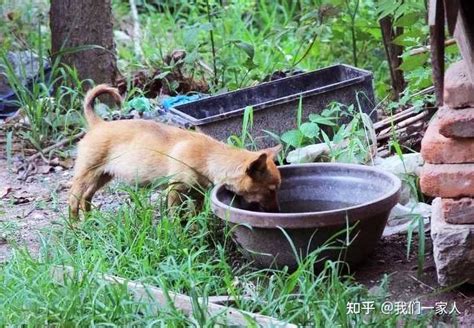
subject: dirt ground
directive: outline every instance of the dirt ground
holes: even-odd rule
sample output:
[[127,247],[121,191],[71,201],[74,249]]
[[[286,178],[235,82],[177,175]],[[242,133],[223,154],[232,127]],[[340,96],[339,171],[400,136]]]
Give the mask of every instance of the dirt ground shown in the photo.
[[[46,230],[53,224],[62,220],[67,212],[66,202],[69,183],[72,176],[72,169],[38,163],[36,173],[31,175],[25,180],[18,180],[22,172],[16,172],[15,165],[8,166],[4,150],[0,152],[0,262],[7,261],[13,245],[26,245],[32,253],[36,254],[40,246],[38,232]],[[395,301],[408,301],[418,299],[422,306],[433,306],[438,302],[446,302],[451,306],[455,301],[457,309],[461,312],[459,318],[461,327],[474,327],[474,286],[463,286],[457,289],[440,292],[440,288],[437,283],[435,267],[433,260],[431,240],[428,232],[426,236],[427,241],[425,263],[421,276],[417,276],[416,242],[411,256],[407,259],[406,255],[407,243],[407,238],[405,234],[394,235],[382,239],[373,255],[355,271],[355,279],[367,286],[371,292],[377,293],[377,286],[385,275],[389,275],[389,299]],[[104,207],[113,207],[123,195],[111,193],[106,190],[98,193],[94,200],[94,204]]]
[[[460,327],[474,327],[474,285],[465,285],[455,289],[440,287],[437,282],[436,269],[432,253],[432,245],[429,230],[426,234],[426,251],[424,267],[419,277],[417,270],[417,236],[414,237],[415,241],[412,245],[413,250],[408,259],[406,255],[407,249],[407,234],[398,234],[382,238],[373,254],[362,264],[358,268],[355,273],[356,280],[369,287],[372,292],[377,292],[377,286],[385,275],[389,275],[389,299],[393,302],[409,302],[417,299],[422,307],[436,307],[436,303],[448,302],[447,310],[451,310],[454,302],[460,313],[458,317]],[[435,309],[427,309],[427,311],[435,311]],[[444,322],[447,318],[439,318]]]

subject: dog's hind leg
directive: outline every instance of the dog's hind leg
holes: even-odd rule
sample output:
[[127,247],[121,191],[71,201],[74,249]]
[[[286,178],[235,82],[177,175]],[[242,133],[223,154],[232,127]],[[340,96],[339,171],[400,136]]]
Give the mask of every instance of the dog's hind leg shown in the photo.
[[112,177],[108,174],[102,173],[92,170],[84,170],[75,174],[73,181],[69,198],[69,209],[71,218],[78,219],[80,209],[85,212],[89,211],[91,206],[90,203],[95,192],[111,180]]
[[111,174],[103,173],[90,184],[84,194],[81,200],[81,207],[84,212],[89,212],[91,208],[91,202],[93,197],[95,193],[109,182],[110,182],[112,178]]

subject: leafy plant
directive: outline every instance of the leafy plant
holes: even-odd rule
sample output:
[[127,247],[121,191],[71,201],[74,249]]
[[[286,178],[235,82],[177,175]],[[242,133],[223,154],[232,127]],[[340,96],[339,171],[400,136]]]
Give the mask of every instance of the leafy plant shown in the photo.
[[[246,148],[250,147],[251,148],[256,149],[256,145],[250,132],[253,127],[253,107],[246,107],[244,110],[242,123],[241,136],[232,135],[228,137],[227,143],[232,145],[238,148]],[[246,143],[248,139],[250,143]]]
[[336,104],[328,109],[324,110],[320,115],[310,114],[308,122],[302,122],[303,112],[303,106],[302,97],[300,97],[296,113],[296,124],[297,128],[286,132],[281,135],[280,140],[289,148],[296,148],[311,144],[317,143],[322,132],[320,126],[335,127],[337,123],[339,109]]
[[[310,114],[308,118],[309,122],[302,122],[302,101],[300,100],[297,111],[297,115],[296,122],[297,128],[286,132],[279,136],[267,131],[265,132],[286,145],[286,151],[297,148],[319,143],[326,143],[330,149],[329,154],[329,160],[333,161],[355,163],[365,163],[370,157],[373,140],[368,137],[367,130],[372,128],[368,124],[369,118],[359,110],[355,110],[353,105],[347,106],[337,103],[333,103],[319,114]],[[349,121],[349,123],[341,123],[341,121]]]

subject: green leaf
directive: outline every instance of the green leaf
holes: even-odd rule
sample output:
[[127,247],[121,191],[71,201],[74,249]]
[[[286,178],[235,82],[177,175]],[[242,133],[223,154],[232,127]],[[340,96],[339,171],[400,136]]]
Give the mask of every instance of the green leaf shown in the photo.
[[419,43],[417,39],[421,37],[423,37],[423,33],[420,31],[416,30],[412,30],[412,31],[407,32],[400,35],[391,41],[393,42],[391,43],[402,46],[415,46]]
[[198,44],[199,38],[200,29],[196,27],[192,27],[184,30],[183,36],[184,44],[185,44],[187,48],[192,48]]
[[337,117],[324,117],[320,115],[316,114],[310,114],[309,116],[309,120],[314,123],[319,124],[330,126],[335,126],[338,124],[336,123]]
[[234,43],[238,48],[244,51],[250,59],[253,59],[255,54],[255,51],[254,46],[246,42],[240,41],[238,41]]
[[303,135],[308,138],[316,138],[319,134],[319,130],[320,130],[317,124],[312,122],[305,122],[300,126],[300,130]]
[[286,132],[281,136],[281,140],[287,144],[296,148],[300,146],[302,142],[304,137],[302,133],[298,130],[294,129],[296,130],[291,130]]
[[394,24],[394,26],[401,27],[409,27],[418,22],[420,19],[421,18],[420,13],[416,12],[410,12],[412,13],[408,13],[399,18]]
[[402,64],[397,68],[404,70],[402,71],[411,71],[418,68],[423,66],[428,60],[429,57],[429,53],[424,53],[426,54],[421,54],[413,56],[405,57]]
[[383,0],[378,3],[377,9],[379,17],[380,18],[382,18],[388,15],[393,15],[397,9],[400,5],[401,4],[397,1],[389,0]]

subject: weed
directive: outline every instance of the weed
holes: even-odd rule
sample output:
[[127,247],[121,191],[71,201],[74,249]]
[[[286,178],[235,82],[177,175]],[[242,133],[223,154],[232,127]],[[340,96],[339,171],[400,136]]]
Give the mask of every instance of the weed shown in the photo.
[[[0,52],[0,63],[4,65],[5,69],[5,74],[13,91],[18,99],[14,102],[19,106],[27,119],[28,125],[26,130],[20,132],[20,135],[30,142],[34,147],[40,150],[47,144],[55,140],[64,135],[68,135],[76,132],[79,127],[79,115],[75,112],[80,106],[81,93],[80,92],[82,83],[78,79],[75,71],[67,67],[60,67],[59,63],[53,64],[50,74],[42,74],[31,85],[31,90],[28,85],[24,85],[21,79],[15,75],[15,71],[4,52]],[[43,67],[39,69],[43,72]]]
[[[240,136],[232,135],[228,138],[227,143],[239,148],[247,148],[256,149],[256,144],[251,134],[251,131],[253,127],[253,108],[249,106],[244,109],[242,124],[241,134]],[[246,141],[249,140],[249,143]]]

